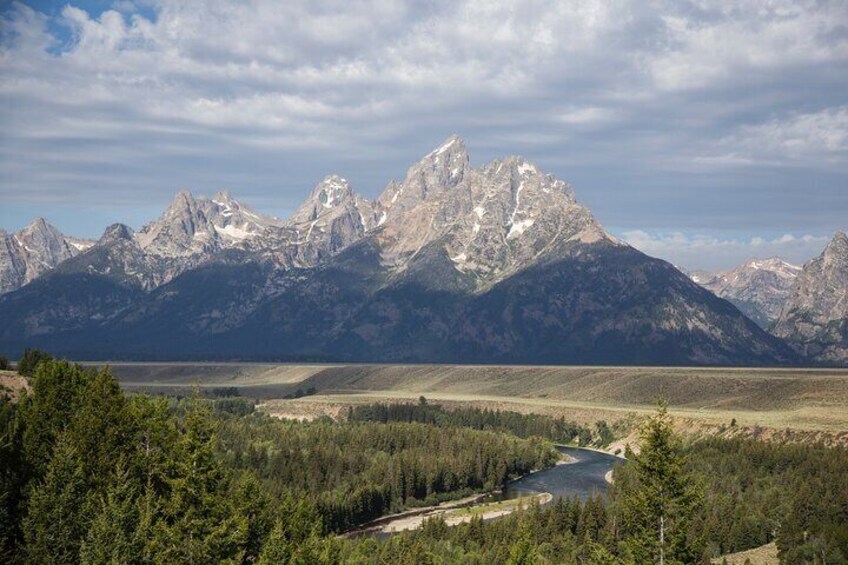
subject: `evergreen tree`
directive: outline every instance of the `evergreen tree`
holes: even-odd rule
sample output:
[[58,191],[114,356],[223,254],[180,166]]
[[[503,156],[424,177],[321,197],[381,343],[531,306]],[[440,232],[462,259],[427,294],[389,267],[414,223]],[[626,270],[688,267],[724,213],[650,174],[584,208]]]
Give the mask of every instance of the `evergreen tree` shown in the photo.
[[82,463],[75,447],[63,436],[49,465],[44,482],[38,485],[33,492],[29,505],[29,512],[24,522],[27,562],[34,564],[52,563],[57,565],[78,563],[81,542],[85,534],[91,510],[88,483]]
[[186,413],[181,441],[175,446],[177,459],[174,468],[174,475],[167,480],[170,492],[162,507],[162,516],[153,524],[151,545],[156,563],[234,563],[242,561],[248,532],[247,520],[236,513],[228,496],[229,487],[228,478],[214,455],[215,426],[207,406],[195,398]]
[[684,461],[678,439],[674,433],[665,402],[660,401],[656,414],[648,420],[641,432],[640,453],[633,458],[634,473],[633,480],[624,483],[618,493],[621,497],[622,520],[625,533],[624,545],[627,556],[637,563],[668,565],[697,562],[701,555],[701,546],[690,536],[690,530],[700,497],[699,489],[693,486],[683,471]]
[[522,523],[517,540],[511,545],[509,556],[507,560],[507,565],[535,565],[538,561],[538,553],[537,548],[530,531],[526,524]]
[[173,475],[175,460],[174,446],[178,443],[179,432],[176,426],[176,421],[170,412],[167,401],[161,398],[139,396],[130,397],[126,411],[133,423],[131,443],[134,448],[134,455],[129,462],[133,469],[133,473],[140,477],[146,492],[155,497],[165,496],[169,490],[168,478]]
[[281,520],[276,523],[269,536],[263,545],[259,559],[257,563],[260,565],[270,565],[287,564],[292,556],[293,550],[293,545],[288,538],[284,522]]
[[32,393],[26,395],[22,401],[19,414],[22,419],[23,433],[23,452],[33,480],[37,480],[44,476],[55,445],[59,436],[69,425],[79,404],[80,396],[90,376],[89,372],[76,365],[72,365],[65,361],[53,361],[47,360],[39,363],[32,379]]
[[18,549],[22,541],[23,534],[20,527],[21,517],[25,510],[23,497],[24,485],[26,478],[22,453],[20,424],[16,415],[16,405],[4,398],[0,398],[0,562],[13,563],[19,554]]
[[231,497],[234,502],[236,513],[247,521],[247,530],[245,538],[245,560],[252,562],[258,558],[261,552],[263,542],[269,535],[274,525],[273,507],[272,503],[260,482],[253,473],[245,472],[239,476],[234,487]]
[[97,506],[97,511],[80,549],[80,562],[85,565],[141,565],[144,561],[144,546],[143,531],[140,527],[141,513],[139,486],[123,463],[119,463],[112,482],[103,498]]
[[37,349],[26,349],[17,364],[17,370],[20,375],[29,378],[33,377],[40,363],[52,360],[53,358],[48,354]]
[[323,527],[322,519],[316,508],[305,499],[296,500],[287,494],[282,500],[278,518],[266,542],[264,543],[258,563],[264,565],[294,563],[306,565],[312,563],[332,563],[334,553],[331,541],[322,539]]
[[107,367],[97,372],[90,373],[79,392],[70,425],[67,430],[67,440],[74,445],[81,458],[85,474],[89,481],[91,491],[105,492],[105,486],[114,472],[116,460],[128,456],[135,447],[130,440],[134,436],[133,421],[128,413],[126,399],[117,381]]

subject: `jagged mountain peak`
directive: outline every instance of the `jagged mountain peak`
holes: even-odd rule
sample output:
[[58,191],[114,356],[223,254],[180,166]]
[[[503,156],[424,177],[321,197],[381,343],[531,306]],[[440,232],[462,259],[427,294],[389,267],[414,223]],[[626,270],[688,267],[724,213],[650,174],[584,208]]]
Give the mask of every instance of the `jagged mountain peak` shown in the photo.
[[121,223],[115,223],[107,227],[99,240],[98,240],[97,245],[105,245],[116,241],[123,240],[132,241],[135,235],[131,227]]
[[[825,248],[820,258],[822,264],[822,269],[838,274],[845,284],[848,289],[848,256],[848,237],[843,231],[838,231],[829,242]],[[848,290],[846,290],[846,302],[848,302]]]
[[[463,140],[454,134],[410,166],[403,182],[391,182],[376,203],[354,193],[348,180],[336,174],[330,174],[315,186],[307,199],[287,221],[261,215],[236,200],[228,190],[221,190],[209,199],[184,189],[176,193],[160,217],[146,224],[132,236],[142,252],[151,257],[151,264],[165,270],[156,280],[167,281],[183,270],[202,264],[220,251],[233,248],[260,253],[283,266],[311,267],[334,255],[382,225],[389,237],[383,248],[387,263],[402,267],[424,246],[439,239],[460,270],[492,282],[530,263],[564,241],[594,242],[608,237],[586,208],[577,205],[569,184],[541,171],[536,164],[520,156],[510,156],[473,169]],[[74,244],[78,252],[87,246]]]
[[824,252],[825,256],[836,256],[848,260],[848,235],[842,231],[837,231],[825,248]]
[[48,246],[63,243],[65,239],[63,235],[56,227],[49,223],[46,219],[40,217],[34,219],[25,227],[13,235],[18,242],[31,248]]
[[43,217],[37,217],[32,220],[26,227],[21,230],[22,232],[40,230],[46,230],[59,231]]
[[443,154],[450,152],[465,153],[466,149],[464,141],[456,134],[452,134],[447,138],[437,147],[427,154],[423,160],[430,158],[436,159],[435,158]]
[[295,212],[289,220],[289,224],[300,224],[306,222],[311,222],[341,206],[355,204],[355,196],[347,179],[335,174],[327,176],[315,186],[307,199]]
[[136,235],[136,239],[143,250],[154,255],[171,257],[191,254],[198,251],[198,244],[204,244],[202,234],[213,235],[203,228],[209,222],[198,206],[198,202],[189,190],[181,190],[175,196],[171,202],[159,218],[143,226]]
[[196,206],[197,200],[191,191],[187,189],[182,189],[176,193],[170,204],[166,209],[166,213],[170,211],[179,212],[190,208]]
[[[377,213],[383,229],[378,235],[382,240],[382,262],[400,274],[423,260],[449,261],[457,271],[472,278],[475,289],[482,291],[511,275],[538,262],[566,252],[565,248],[577,244],[591,244],[603,241],[619,243],[606,233],[587,208],[578,204],[568,183],[542,171],[538,165],[521,156],[509,156],[476,168],[469,167],[467,154],[459,139],[450,139],[412,167],[405,182],[390,184],[377,203]],[[462,173],[455,181],[452,175],[427,175],[434,170],[444,172],[444,165],[454,168],[459,157]],[[433,252],[433,245],[443,250],[441,255]],[[437,157],[443,167],[434,169]],[[411,272],[420,272],[420,265]]]
[[229,189],[223,189],[215,193],[211,199],[214,202],[221,202],[226,203],[233,202],[234,200],[231,193]]
[[30,249],[35,248],[43,248],[46,246],[54,246],[64,244],[66,239],[60,230],[47,221],[45,218],[39,217],[34,219],[26,226],[14,234],[17,241],[24,245],[29,246]]
[[501,159],[496,159],[481,168],[480,173],[496,186],[502,189],[508,188],[511,195],[525,191],[532,192],[537,191],[544,195],[550,195],[561,194],[565,196],[568,204],[575,204],[576,202],[571,185],[551,174],[543,172],[538,165],[521,156],[509,156]]
[[144,252],[161,257],[185,257],[208,253],[231,247],[240,247],[269,228],[282,226],[282,222],[276,218],[259,214],[232,197],[228,190],[219,191],[212,198],[196,197],[187,189],[177,193],[170,204],[159,218],[145,225],[135,236]]
[[[570,186],[521,156],[508,156],[474,169],[462,140],[453,135],[411,166],[402,182],[391,182],[375,204],[355,194],[344,178],[332,174],[319,182],[299,210],[286,222],[259,215],[222,190],[210,199],[184,191],[177,194],[162,215],[134,234],[124,225],[111,226],[97,246],[60,265],[56,276],[0,302],[0,319],[12,321],[0,329],[0,345],[7,349],[38,345],[40,340],[61,340],[69,354],[102,346],[104,355],[154,351],[172,354],[274,356],[317,354],[364,361],[487,362],[769,363],[795,359],[785,345],[763,332],[731,306],[695,285],[667,263],[646,256],[610,237],[587,209],[577,202]],[[88,300],[103,287],[122,300]],[[70,281],[89,293],[66,293]]]
[[332,208],[344,200],[352,196],[352,192],[350,184],[348,180],[336,174],[331,174],[324,178],[316,187],[313,192],[313,196],[326,208]]
[[300,267],[311,267],[334,255],[362,238],[364,234],[376,225],[372,202],[354,193],[348,180],[336,174],[330,174],[315,186],[307,199],[286,222],[285,229],[278,235],[286,242],[279,256],[283,257],[282,264]]
[[201,206],[213,229],[220,235],[233,239],[248,239],[257,235],[270,227],[281,227],[284,222],[275,217],[258,213],[232,196],[228,189],[217,192],[211,199],[200,198]]
[[54,245],[64,243],[65,237],[59,230],[45,219],[40,217],[35,219],[22,229],[13,235],[22,245],[26,244],[31,246],[38,245]]
[[728,300],[754,321],[764,328],[770,327],[779,316],[796,279],[802,268],[777,257],[767,259],[752,258],[737,267],[729,270],[713,272],[697,272],[691,274],[692,280],[720,297]]
[[401,182],[391,181],[377,200],[376,210],[381,219],[380,223],[397,216],[421,203],[438,197],[442,193],[455,187],[462,182],[470,168],[470,160],[463,141],[457,136],[453,135],[410,167],[407,171],[405,179]]
[[22,229],[10,234],[0,229],[0,294],[15,290],[91,246],[93,242],[83,239],[68,237],[44,218],[38,217]]

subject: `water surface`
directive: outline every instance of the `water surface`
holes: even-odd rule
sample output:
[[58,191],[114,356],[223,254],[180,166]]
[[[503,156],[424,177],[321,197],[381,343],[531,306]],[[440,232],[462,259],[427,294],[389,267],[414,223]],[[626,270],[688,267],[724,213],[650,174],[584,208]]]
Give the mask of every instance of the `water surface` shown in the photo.
[[579,497],[584,500],[592,494],[605,494],[607,486],[605,476],[614,466],[623,462],[620,458],[605,453],[572,447],[558,446],[560,452],[569,456],[576,461],[568,464],[559,465],[533,473],[507,484],[499,498],[507,499],[539,493],[548,492],[553,495],[554,499]]

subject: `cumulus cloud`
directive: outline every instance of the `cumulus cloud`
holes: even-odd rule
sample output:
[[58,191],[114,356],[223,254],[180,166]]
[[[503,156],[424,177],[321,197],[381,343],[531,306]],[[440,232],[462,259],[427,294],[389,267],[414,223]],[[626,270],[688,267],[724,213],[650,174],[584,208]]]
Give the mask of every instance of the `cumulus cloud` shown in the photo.
[[[235,0],[121,0],[98,12],[72,2],[51,10],[15,1],[0,9],[0,176],[0,226],[15,228],[29,219],[17,217],[34,205],[79,207],[115,203],[117,220],[126,204],[160,206],[180,187],[209,192],[226,185],[248,200],[284,216],[329,171],[352,178],[355,188],[371,197],[412,161],[454,131],[466,138],[475,161],[522,152],[558,176],[571,180],[603,221],[627,229],[725,223],[753,199],[761,202],[751,222],[807,231],[811,216],[820,230],[841,227],[847,166],[846,137],[848,74],[848,16],[842,1],[752,3],[740,0],[711,5],[694,2],[586,1],[582,2],[441,0],[418,3],[389,0],[334,2]],[[803,186],[806,206],[820,206],[800,215],[790,187]],[[674,203],[674,222],[668,221],[668,203]]]
[[621,234],[622,239],[645,254],[664,259],[685,270],[721,270],[733,268],[750,259],[761,259],[777,257],[800,265],[821,253],[830,238],[826,236],[801,235],[785,234],[771,239],[757,236],[746,239],[723,238],[707,235],[688,235],[678,232],[664,234],[650,233],[640,230],[631,230]]

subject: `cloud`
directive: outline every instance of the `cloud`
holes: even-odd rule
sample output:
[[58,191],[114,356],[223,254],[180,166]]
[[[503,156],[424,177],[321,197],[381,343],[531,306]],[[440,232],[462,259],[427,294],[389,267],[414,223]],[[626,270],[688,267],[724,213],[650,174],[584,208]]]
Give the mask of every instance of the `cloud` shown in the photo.
[[848,105],[835,108],[830,108],[818,112],[798,114],[760,124],[743,126],[734,134],[722,140],[720,145],[733,147],[734,153],[746,155],[751,161],[760,160],[776,163],[792,163],[813,158],[827,162],[844,163],[848,157]]
[[771,239],[757,236],[746,239],[721,238],[708,235],[689,235],[679,232],[663,234],[650,233],[640,230],[632,230],[621,234],[622,239],[634,247],[649,255],[664,259],[685,270],[719,270],[733,268],[750,259],[778,257],[797,264],[802,264],[822,252],[831,237],[823,236],[785,234]]
[[284,216],[328,172],[345,174],[358,190],[372,197],[412,161],[454,131],[465,137],[475,161],[522,152],[556,175],[572,181],[602,220],[613,225],[667,229],[738,221],[731,212],[760,201],[756,229],[768,225],[790,230],[836,229],[844,219],[847,154],[848,20],[842,1],[753,3],[740,0],[705,6],[695,2],[549,2],[356,0],[348,2],[229,0],[120,0],[104,11],[71,3],[41,12],[17,1],[0,8],[0,196],[0,225],[11,228],[26,222],[23,206],[78,206],[84,231],[98,233],[103,226],[85,226],[84,210],[93,203],[116,203],[164,204],[179,187],[211,192],[223,186]]

